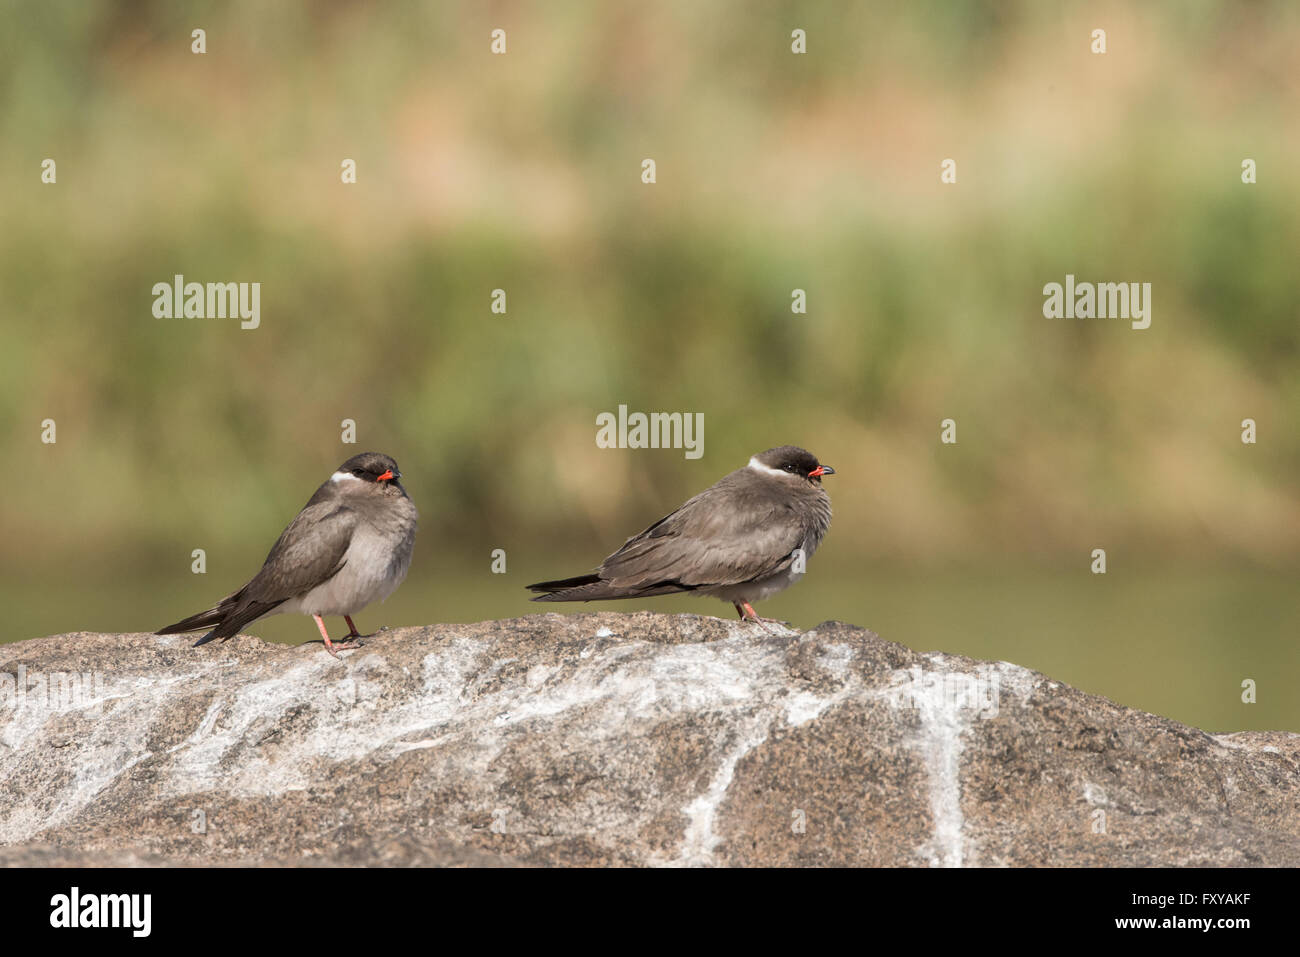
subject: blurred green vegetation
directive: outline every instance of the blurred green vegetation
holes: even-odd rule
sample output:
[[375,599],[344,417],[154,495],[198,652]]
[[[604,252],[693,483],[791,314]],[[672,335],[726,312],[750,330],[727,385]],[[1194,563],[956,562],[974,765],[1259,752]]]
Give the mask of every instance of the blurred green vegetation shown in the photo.
[[[1300,7],[1292,3],[744,3],[692,4],[45,3],[4,6],[0,34],[0,317],[0,437],[12,480],[0,504],[0,563],[10,640],[65,630],[153,630],[240,585],[328,470],[362,447],[394,454],[423,517],[412,580],[375,617],[393,624],[525,614],[523,582],[582,571],[638,529],[764,447],[798,442],[834,465],[835,525],[807,580],[763,610],[808,624],[843,616],[910,645],[1014,660],[1124,701],[1212,727],[1300,727],[1300,703],[1275,697],[1296,684],[1300,516],[1300,287],[1297,283]],[[1153,325],[1043,319],[1041,287],[1069,273],[1082,280],[1152,282]],[[595,448],[595,415],[618,407],[705,413],[705,456]],[[234,321],[154,319],[150,287],[179,273],[194,281],[262,282],[261,329],[243,332]],[[301,621],[275,619],[252,630],[291,641],[311,637]],[[721,615],[726,606],[680,599],[643,605]],[[1091,548],[1106,547],[1111,570],[1103,582],[1086,571]],[[1254,711],[1235,700],[1242,677],[1262,680]],[[511,575],[488,574],[493,547],[508,549]],[[957,420],[959,444],[939,445],[939,421]],[[808,290],[808,316],[790,314],[791,289]],[[209,574],[189,574],[194,547],[208,550]],[[939,184],[939,162],[957,159],[958,184]],[[507,29],[508,55],[488,53],[494,27]],[[340,444],[341,419],[357,420],[358,446]],[[808,30],[808,55],[789,53],[793,28]],[[1093,28],[1108,30],[1108,54],[1088,52]],[[1242,158],[1258,161],[1259,184],[1240,183]],[[1240,443],[1243,418],[1258,420],[1259,444]],[[58,161],[58,185],[40,184],[43,158]],[[358,184],[339,183],[342,159],[358,161]],[[58,421],[57,445],[38,442],[44,418]],[[508,292],[507,316],[488,310],[496,287]],[[658,162],[657,184],[639,182],[644,157]],[[195,27],[207,30],[207,54],[189,52]]]

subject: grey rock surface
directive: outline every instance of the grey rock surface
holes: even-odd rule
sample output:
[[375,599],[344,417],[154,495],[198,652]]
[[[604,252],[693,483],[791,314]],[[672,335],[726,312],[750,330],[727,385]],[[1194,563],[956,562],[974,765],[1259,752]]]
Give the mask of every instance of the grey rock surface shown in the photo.
[[857,627],[831,621],[805,633],[692,615],[598,613],[406,628],[383,633],[336,661],[316,642],[290,648],[245,636],[194,650],[185,636],[70,634],[0,646],[0,864],[549,865],[1300,865],[1300,735],[1275,732],[1214,735],[1085,694],[1018,666],[910,650]]

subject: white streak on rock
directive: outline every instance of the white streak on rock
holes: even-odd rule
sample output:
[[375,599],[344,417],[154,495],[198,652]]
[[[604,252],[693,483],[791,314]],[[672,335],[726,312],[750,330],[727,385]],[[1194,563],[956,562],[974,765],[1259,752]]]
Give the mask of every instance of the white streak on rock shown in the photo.
[[740,740],[725,757],[705,792],[688,804],[684,810],[688,822],[677,859],[671,863],[677,866],[702,866],[714,863],[714,852],[721,839],[714,827],[720,807],[726,796],[738,764],[748,754],[768,739],[770,721],[758,720],[745,730]]

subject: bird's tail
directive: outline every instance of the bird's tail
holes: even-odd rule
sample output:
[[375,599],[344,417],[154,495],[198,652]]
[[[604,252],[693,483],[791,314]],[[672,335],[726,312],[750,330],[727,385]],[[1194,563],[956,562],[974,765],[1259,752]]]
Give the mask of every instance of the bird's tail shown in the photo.
[[210,627],[219,623],[224,617],[227,610],[219,605],[213,608],[188,617],[157,631],[156,635],[166,635],[190,632]]
[[625,597],[613,594],[608,582],[603,581],[598,574],[593,573],[569,578],[536,583],[526,586],[531,591],[542,593],[532,601],[585,601],[618,597]]
[[693,590],[693,586],[687,586],[675,581],[630,584],[611,582],[594,573],[570,578],[538,583],[526,586],[529,590],[542,593],[531,600],[536,601],[585,601],[642,598]]
[[226,639],[236,634],[248,623],[269,613],[282,602],[251,602],[245,605],[233,605],[227,602],[219,603],[216,607],[189,617],[160,630],[155,634],[164,635],[196,631],[204,628],[213,627],[210,631],[195,642],[194,648],[216,639]]
[[526,586],[528,590],[541,593],[534,601],[552,601],[579,600],[576,596],[572,598],[564,597],[564,592],[589,586],[599,584],[601,580],[598,574],[588,574],[574,577],[531,584]]

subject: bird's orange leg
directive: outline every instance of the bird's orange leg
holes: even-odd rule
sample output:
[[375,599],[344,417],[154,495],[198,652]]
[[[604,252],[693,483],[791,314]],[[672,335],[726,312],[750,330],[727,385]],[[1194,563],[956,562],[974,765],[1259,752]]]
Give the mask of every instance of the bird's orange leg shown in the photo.
[[768,623],[784,625],[786,623],[778,619],[766,618],[758,616],[751,603],[747,602],[732,602],[740,615],[741,620],[754,622],[763,625]]
[[345,615],[345,620],[349,626],[350,631],[344,640],[337,643],[335,647],[342,649],[353,649],[362,647],[362,643],[358,639],[372,636],[361,635],[350,617]]
[[339,657],[331,640],[327,632],[322,616],[318,615],[312,615],[324,640],[325,649],[335,658]]

